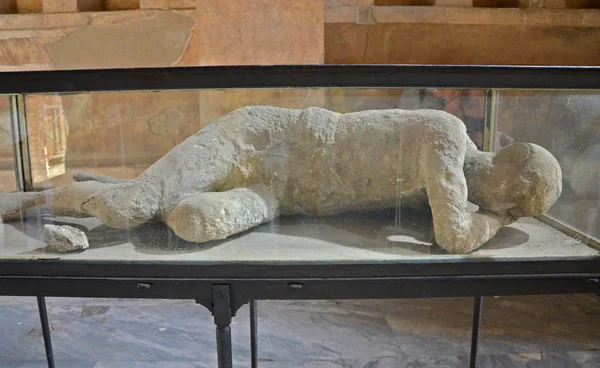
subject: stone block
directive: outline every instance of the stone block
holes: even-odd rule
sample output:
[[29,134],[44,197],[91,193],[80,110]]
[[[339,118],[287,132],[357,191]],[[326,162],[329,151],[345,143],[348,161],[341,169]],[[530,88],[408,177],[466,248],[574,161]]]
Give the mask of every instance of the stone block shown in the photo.
[[43,11],[47,13],[69,13],[78,11],[78,0],[43,0]]
[[37,38],[24,38],[17,37],[13,38],[0,39],[0,64],[0,70],[6,71],[29,70],[44,70],[52,68],[50,61],[42,46]]
[[322,0],[257,0],[253,1],[239,0],[214,1],[210,0],[198,0],[197,5],[198,16],[200,61],[200,65],[237,65],[260,64],[317,64],[323,62],[323,38],[324,8]]
[[82,27],[87,25],[91,22],[89,13],[42,13],[38,14],[34,14],[24,17],[19,14],[0,16],[0,32],[1,38],[12,38],[12,31],[22,31],[26,30],[33,33],[42,32],[52,29],[52,30],[75,27]]
[[[195,24],[192,30],[191,34],[189,38],[186,46],[179,60],[173,65],[178,66],[197,66],[199,62],[199,45],[198,24]],[[197,19],[197,15],[196,10],[188,10],[185,14]]]
[[140,8],[145,9],[195,9],[197,0],[140,0]]
[[169,11],[161,11],[148,14],[133,12],[124,12],[120,14],[99,16],[93,20],[92,25],[71,32],[68,37],[55,42],[46,44],[45,49],[51,62],[56,69],[97,68],[166,66],[175,65],[182,58],[190,40],[195,23],[194,17],[179,12]]

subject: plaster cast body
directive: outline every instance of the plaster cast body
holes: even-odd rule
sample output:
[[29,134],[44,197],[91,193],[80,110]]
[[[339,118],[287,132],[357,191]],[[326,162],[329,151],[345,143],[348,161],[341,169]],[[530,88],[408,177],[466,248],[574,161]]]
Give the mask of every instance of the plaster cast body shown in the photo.
[[[164,221],[183,239],[195,242],[222,239],[273,219],[276,215],[303,214],[321,216],[353,211],[396,207],[398,196],[405,206],[431,206],[437,244],[451,252],[463,253],[476,249],[492,237],[499,228],[520,216],[538,215],[549,208],[560,194],[561,173],[557,161],[543,148],[530,144],[514,144],[496,154],[479,152],[467,136],[464,124],[452,115],[436,110],[378,110],[341,114],[318,108],[299,110],[256,106],[239,109],[215,121],[174,148],[136,179],[128,181],[86,174],[74,176],[80,182],[40,193],[4,194],[0,204],[4,216],[13,216],[25,208],[50,203],[55,214],[79,217],[95,216],[108,226],[119,228],[135,226],[157,219]],[[466,211],[468,199],[482,207],[481,213],[470,213]]]

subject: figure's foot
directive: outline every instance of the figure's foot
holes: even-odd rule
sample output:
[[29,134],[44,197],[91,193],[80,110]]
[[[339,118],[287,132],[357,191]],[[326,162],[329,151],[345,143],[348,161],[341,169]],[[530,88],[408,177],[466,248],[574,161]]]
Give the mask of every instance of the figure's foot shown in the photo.
[[133,181],[129,179],[122,179],[109,176],[81,172],[77,172],[73,174],[73,179],[78,182],[93,181],[110,184],[118,184]]
[[36,206],[38,201],[39,196],[39,192],[13,192],[9,193],[0,193],[0,216],[3,222],[19,218],[26,211],[31,208]]

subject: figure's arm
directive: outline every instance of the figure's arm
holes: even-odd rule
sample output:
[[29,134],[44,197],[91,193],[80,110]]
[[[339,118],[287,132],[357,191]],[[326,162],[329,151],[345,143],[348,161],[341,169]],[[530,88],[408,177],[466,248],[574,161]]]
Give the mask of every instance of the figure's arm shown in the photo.
[[478,248],[494,236],[504,224],[502,218],[493,214],[477,213],[471,213],[467,211],[467,189],[466,180],[463,172],[464,150],[460,151],[460,147],[436,149],[435,144],[424,155],[424,177],[429,203],[432,211],[435,237],[439,246],[452,253],[468,253]]

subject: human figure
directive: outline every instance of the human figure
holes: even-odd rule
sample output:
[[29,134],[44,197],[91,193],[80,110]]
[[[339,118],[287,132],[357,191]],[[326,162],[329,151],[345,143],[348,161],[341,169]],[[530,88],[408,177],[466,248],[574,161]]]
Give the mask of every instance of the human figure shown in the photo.
[[[318,108],[300,110],[261,106],[240,108],[213,122],[175,147],[136,179],[124,180],[89,174],[75,174],[76,183],[38,193],[5,193],[0,196],[0,213],[6,218],[17,216],[33,206],[49,206],[54,214],[76,217],[96,217],[112,228],[126,228],[157,220],[164,222],[186,241],[201,242],[225,238],[271,220],[278,215],[304,214],[322,216],[354,211],[395,208],[399,196],[403,206],[429,206],[432,212],[435,236],[438,245],[452,253],[466,253],[478,248],[495,235],[499,229],[519,217],[541,215],[555,202],[561,191],[561,169],[553,156],[543,148],[533,144],[515,143],[496,153],[479,152],[468,136],[464,124],[457,118],[445,112],[433,110],[376,110],[341,114]],[[467,212],[467,200],[480,206],[478,213]]]

